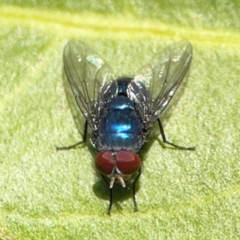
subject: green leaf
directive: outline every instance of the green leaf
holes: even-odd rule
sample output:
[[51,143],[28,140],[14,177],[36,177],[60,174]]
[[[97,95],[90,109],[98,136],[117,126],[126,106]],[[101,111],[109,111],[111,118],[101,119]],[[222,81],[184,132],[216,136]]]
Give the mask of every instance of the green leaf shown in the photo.
[[[239,161],[240,123],[239,98],[240,54],[239,46],[240,10],[239,1],[210,1],[206,2],[192,1],[105,1],[42,1],[1,1],[0,12],[0,120],[1,124],[0,131],[0,239],[171,239],[238,239],[240,202],[239,183],[240,171]],[[194,50],[194,56],[189,76],[180,99],[170,110],[171,117],[165,116],[165,132],[169,140],[177,144],[197,147],[194,152],[176,150],[162,146],[157,140],[145,149],[144,166],[137,194],[139,212],[134,213],[131,197],[131,189],[116,188],[114,192],[114,204],[111,217],[107,216],[108,198],[108,188],[95,172],[92,156],[87,147],[83,146],[75,150],[56,152],[55,146],[72,144],[80,139],[64,94],[62,79],[62,53],[64,45],[72,38],[83,40],[93,47],[110,65],[118,76],[131,75],[157,52],[171,42],[181,39],[191,40]]]

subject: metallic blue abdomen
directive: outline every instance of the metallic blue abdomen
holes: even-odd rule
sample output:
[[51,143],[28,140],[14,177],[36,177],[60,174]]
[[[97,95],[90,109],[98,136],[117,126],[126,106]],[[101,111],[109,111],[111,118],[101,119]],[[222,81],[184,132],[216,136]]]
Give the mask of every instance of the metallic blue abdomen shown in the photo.
[[98,129],[98,135],[96,143],[98,151],[110,150],[115,151],[123,150],[127,150],[135,152],[139,152],[140,148],[142,147],[143,143],[142,129],[139,117],[137,114],[135,107],[135,103],[130,99],[122,92],[123,87],[125,87],[126,83],[127,82],[123,82],[124,86],[121,86],[120,90],[119,95],[113,98],[103,109],[103,111],[99,120]]

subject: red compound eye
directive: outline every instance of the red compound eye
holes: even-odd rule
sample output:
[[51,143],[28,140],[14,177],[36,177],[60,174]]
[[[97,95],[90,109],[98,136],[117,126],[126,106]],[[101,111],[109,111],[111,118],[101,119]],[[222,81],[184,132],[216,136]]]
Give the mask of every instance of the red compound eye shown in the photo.
[[129,175],[134,173],[139,169],[141,165],[141,161],[138,155],[134,153],[127,151],[118,151],[117,154],[117,164],[116,164],[118,169],[124,174]]
[[97,156],[95,160],[95,163],[98,170],[102,173],[107,175],[111,174],[114,168],[114,161],[112,156],[112,152],[108,151],[103,151],[105,152],[100,152]]
[[141,161],[138,155],[134,153],[127,151],[119,151],[115,153],[110,151],[103,151],[105,152],[100,152],[97,156],[95,162],[97,169],[102,173],[107,175],[111,174],[115,166],[119,169],[122,174],[126,175],[130,175],[136,172],[141,166]]

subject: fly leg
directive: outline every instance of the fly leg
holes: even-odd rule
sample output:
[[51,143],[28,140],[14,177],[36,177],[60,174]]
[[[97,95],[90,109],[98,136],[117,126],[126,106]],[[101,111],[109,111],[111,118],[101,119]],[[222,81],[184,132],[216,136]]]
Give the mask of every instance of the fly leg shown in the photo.
[[136,191],[136,184],[142,172],[140,167],[140,169],[139,168],[138,173],[136,177],[133,182],[132,189],[133,187],[133,196],[134,210],[135,212],[139,210],[138,209],[136,199],[136,195],[135,197]]
[[160,118],[157,119],[161,135],[162,135],[163,142],[170,145],[175,147],[179,149],[186,150],[195,150],[195,147],[186,147],[177,145],[168,141],[166,138],[164,131],[163,126],[161,122]]
[[56,149],[57,151],[62,150],[68,150],[76,147],[77,146],[82,144],[86,142],[87,136],[87,128],[88,124],[86,120],[85,122],[84,129],[83,140],[80,141],[72,145],[60,147],[57,147],[56,145]]
[[108,211],[108,215],[111,215],[111,212],[113,200],[113,194],[112,193],[113,189],[111,187],[109,190],[109,195],[110,193],[109,198],[109,204]]
[[[109,205],[107,214],[110,215],[111,215],[111,211],[113,202],[113,197],[112,190],[113,192],[112,188],[109,188]],[[103,179],[107,185],[108,187],[109,185],[109,183],[106,178],[102,173],[101,175]]]

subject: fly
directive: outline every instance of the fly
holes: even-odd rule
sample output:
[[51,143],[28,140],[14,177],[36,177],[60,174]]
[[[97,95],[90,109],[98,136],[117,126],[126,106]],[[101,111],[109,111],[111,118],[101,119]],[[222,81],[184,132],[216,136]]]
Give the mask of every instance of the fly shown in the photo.
[[137,71],[134,77],[115,78],[111,67],[93,50],[87,45],[81,41],[70,41],[66,46],[64,50],[63,57],[64,69],[66,77],[64,81],[64,85],[66,93],[75,121],[79,131],[83,135],[83,140],[71,146],[56,148],[59,150],[69,149],[86,142],[89,128],[90,132],[90,140],[97,153],[95,160],[95,166],[109,186],[110,192],[108,211],[109,215],[112,207],[113,199],[112,188],[116,182],[125,187],[125,182],[132,177],[134,178],[132,188],[134,208],[137,212],[137,204],[135,196],[135,186],[141,174],[141,167],[142,163],[140,158],[139,153],[147,140],[154,122],[158,122],[159,129],[164,143],[183,150],[194,150],[194,147],[183,147],[170,142],[166,138],[160,117],[162,113],[166,108],[177,91],[189,69],[192,57],[192,47],[189,42],[175,43],[153,57],[150,62]]

